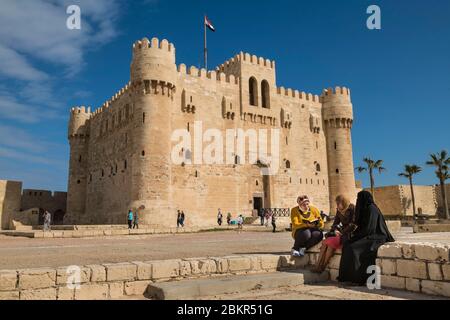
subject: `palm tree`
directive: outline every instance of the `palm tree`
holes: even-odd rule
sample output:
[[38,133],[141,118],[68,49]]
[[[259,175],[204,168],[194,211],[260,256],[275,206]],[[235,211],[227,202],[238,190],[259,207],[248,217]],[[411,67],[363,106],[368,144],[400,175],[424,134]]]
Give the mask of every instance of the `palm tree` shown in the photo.
[[355,169],[360,173],[367,171],[369,172],[370,182],[370,187],[373,198],[375,199],[374,189],[375,181],[374,183],[373,171],[377,169],[379,173],[381,173],[387,169],[382,166],[384,160],[373,160],[367,157],[362,160],[366,163],[367,166],[365,167],[360,166]]
[[412,164],[413,165],[405,165],[404,167],[404,171],[401,173],[399,173],[399,176],[404,177],[409,179],[410,186],[411,190],[411,194],[413,207],[413,217],[417,216],[416,215],[416,211],[415,198],[413,184],[413,176],[416,174],[420,173],[422,170],[422,168],[416,165]]
[[449,168],[450,166],[450,157],[448,157],[447,151],[444,150],[439,153],[430,155],[430,160],[425,163],[428,165],[437,167],[435,172],[438,179],[440,183],[441,193],[444,209],[444,214],[445,218],[450,219],[449,215],[449,211],[445,186],[445,181],[450,178]]

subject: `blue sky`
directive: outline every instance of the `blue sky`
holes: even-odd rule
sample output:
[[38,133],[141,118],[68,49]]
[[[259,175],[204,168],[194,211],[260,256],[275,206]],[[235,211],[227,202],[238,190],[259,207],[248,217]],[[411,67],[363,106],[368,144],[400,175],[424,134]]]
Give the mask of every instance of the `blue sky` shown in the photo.
[[[58,190],[66,190],[68,157],[67,126],[69,108],[74,105],[89,105],[96,108],[128,82],[132,42],[145,36],[166,38],[177,47],[177,64],[201,66],[203,41],[202,26],[204,12],[210,17],[218,32],[209,34],[209,66],[216,66],[241,51],[277,60],[277,85],[319,94],[326,87],[339,85],[351,87],[354,107],[353,143],[355,166],[360,165],[364,156],[384,160],[388,171],[375,177],[377,185],[408,183],[397,175],[405,163],[425,164],[429,153],[449,149],[450,85],[450,1],[434,0],[367,1],[363,0],[271,1],[142,0],[132,1],[106,0],[0,0],[0,178],[24,181],[24,187]],[[81,31],[67,30],[65,8],[71,4],[80,4],[82,23]],[[382,30],[366,29],[366,8],[373,3],[379,5],[382,13]],[[424,172],[415,178],[418,184],[434,184],[436,180],[432,168],[424,168]],[[357,174],[357,178],[368,184],[367,176]]]

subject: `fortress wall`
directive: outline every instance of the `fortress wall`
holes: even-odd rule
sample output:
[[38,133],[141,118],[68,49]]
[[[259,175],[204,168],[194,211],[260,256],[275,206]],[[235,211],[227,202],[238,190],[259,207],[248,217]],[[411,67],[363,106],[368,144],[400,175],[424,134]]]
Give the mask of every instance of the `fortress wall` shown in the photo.
[[[434,187],[436,195],[436,198],[439,209],[440,209],[443,213],[444,209],[442,194],[441,189],[439,184]],[[447,202],[450,209],[450,184],[446,184],[445,186],[447,198]]]
[[[411,191],[409,185],[396,185],[392,186],[376,187],[374,191],[375,195],[375,201],[384,215],[392,215],[397,216],[401,215],[406,216],[412,216],[413,214]],[[416,210],[421,207],[423,214],[430,215],[435,215],[437,210],[436,195],[433,186],[426,186],[414,185],[414,190],[416,202]],[[364,189],[369,191],[371,189]]]
[[[132,101],[128,93],[128,87],[121,94],[114,97],[106,104],[89,121],[91,135],[88,146],[89,154],[87,168],[88,176],[86,202],[86,213],[82,219],[83,223],[126,223],[127,204],[130,200],[129,192],[131,185],[131,168],[132,164],[131,157],[136,156],[132,151],[133,140],[130,133],[133,129],[132,122],[133,116]],[[108,122],[108,130],[106,130],[106,122]],[[128,112],[125,111],[128,105]]]
[[22,182],[4,180],[0,180],[0,229],[4,230],[9,229],[9,222],[11,218],[15,215],[20,212],[21,199],[22,193]]
[[33,208],[42,208],[48,211],[53,214],[58,210],[66,211],[67,199],[67,192],[53,192],[46,190],[28,189],[24,189],[22,194],[21,201],[21,210],[27,210]]

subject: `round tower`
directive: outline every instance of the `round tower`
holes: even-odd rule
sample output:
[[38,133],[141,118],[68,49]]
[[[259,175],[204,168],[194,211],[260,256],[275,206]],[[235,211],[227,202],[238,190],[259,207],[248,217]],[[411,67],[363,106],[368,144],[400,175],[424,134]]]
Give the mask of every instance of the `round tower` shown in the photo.
[[351,132],[353,117],[352,105],[350,95],[350,90],[346,88],[337,87],[334,89],[330,88],[325,90],[321,96],[323,105],[322,109],[327,146],[328,169],[329,179],[330,208],[333,214],[336,210],[336,206],[335,199],[337,195],[342,194],[346,196],[353,202],[356,198],[356,194],[352,147]]
[[132,135],[133,147],[132,175],[131,208],[146,208],[140,210],[140,223],[154,227],[167,227],[173,225],[174,218],[176,211],[172,204],[171,185],[171,138],[172,130],[171,121],[177,78],[177,71],[175,61],[175,47],[166,40],[160,41],[154,37],[151,41],[146,38],[133,44],[133,56],[131,66],[131,78],[132,98],[134,105],[134,127]]
[[70,147],[69,178],[68,181],[67,207],[66,214],[64,218],[64,223],[69,223],[73,224],[78,223],[86,223],[89,221],[84,221],[86,197],[87,171],[87,148],[89,136],[89,130],[88,121],[91,115],[90,108],[82,107],[75,107],[71,109],[69,124],[68,136]]

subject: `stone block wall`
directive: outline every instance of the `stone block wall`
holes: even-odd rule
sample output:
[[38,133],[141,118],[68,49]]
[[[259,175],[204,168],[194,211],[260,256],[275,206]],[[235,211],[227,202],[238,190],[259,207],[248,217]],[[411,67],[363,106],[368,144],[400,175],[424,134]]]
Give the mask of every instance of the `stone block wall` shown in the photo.
[[[269,254],[239,255],[232,256],[125,262],[121,263],[80,266],[79,289],[67,287],[67,267],[9,270],[0,270],[0,300],[97,300],[116,299],[125,296],[145,294],[149,284],[156,282],[173,281],[191,278],[204,278],[228,275],[256,274],[283,270],[307,268],[318,260],[319,247],[311,249],[303,258],[294,258],[289,255]],[[380,248],[377,264],[381,269],[381,288],[392,288],[439,296],[450,297],[450,277],[449,246],[421,244],[392,243]],[[338,252],[331,260],[328,270],[330,279],[335,281],[338,274],[340,255]]]

